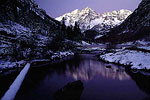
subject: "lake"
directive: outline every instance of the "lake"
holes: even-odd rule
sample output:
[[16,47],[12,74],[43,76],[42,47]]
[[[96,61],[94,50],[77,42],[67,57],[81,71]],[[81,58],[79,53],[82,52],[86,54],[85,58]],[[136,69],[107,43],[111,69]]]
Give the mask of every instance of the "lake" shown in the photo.
[[91,54],[81,54],[70,57],[69,57],[64,61],[58,63],[52,64],[43,65],[42,67],[37,67],[35,66],[30,69],[15,99],[16,100],[54,100],[54,96],[55,92],[65,86],[68,82],[73,82],[79,80],[81,80],[83,84],[84,88],[81,94],[80,100],[150,100],[149,96],[150,92],[150,76],[141,74],[140,72],[127,71],[124,67],[111,64],[103,63],[105,62],[98,61],[96,56]]

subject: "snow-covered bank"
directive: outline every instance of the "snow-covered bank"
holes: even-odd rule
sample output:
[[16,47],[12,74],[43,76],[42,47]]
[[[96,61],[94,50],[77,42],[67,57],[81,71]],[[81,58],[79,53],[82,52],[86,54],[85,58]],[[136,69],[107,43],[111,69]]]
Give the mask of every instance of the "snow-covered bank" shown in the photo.
[[138,48],[146,50],[150,50],[150,46],[139,46]]
[[19,90],[22,83],[30,67],[30,65],[31,64],[27,63],[23,70],[22,70],[15,80],[9,88],[7,92],[5,94],[1,99],[2,100],[14,100],[15,97],[18,91]]
[[85,46],[92,45],[84,41],[82,41],[82,46]]
[[61,52],[53,53],[55,54],[51,56],[51,60],[59,59],[69,56],[74,55],[74,53],[70,51],[64,51],[66,52]]
[[59,51],[57,52],[52,54],[50,58],[48,59],[39,59],[33,60],[31,61],[33,68],[34,66],[39,67],[46,64],[53,63],[58,63],[66,60],[67,59],[68,59],[74,55],[75,54],[71,51]]
[[86,48],[82,50],[89,51],[99,51],[97,50],[102,51],[107,50],[105,49],[100,47],[92,47],[90,48]]
[[[56,59],[61,59],[68,56],[74,55],[75,54],[71,51],[65,51],[63,52],[59,51],[55,53],[52,53],[52,56],[48,59],[35,59],[30,61],[30,63],[43,62],[50,62]],[[16,68],[20,67],[24,67],[24,65],[25,65],[27,61],[23,60],[16,62],[7,61],[3,60],[0,60],[0,72],[2,72],[2,70],[7,69]]]
[[142,46],[150,46],[150,41],[141,40],[137,40],[135,41],[123,43],[120,45],[130,45],[139,47]]
[[22,60],[17,62],[6,61],[2,60],[4,61],[0,61],[0,70],[11,68],[20,67],[24,67],[21,65],[25,65],[26,61]]
[[113,63],[124,65],[128,65],[131,66],[132,69],[145,69],[150,70],[150,53],[146,53],[138,51],[128,50],[118,50],[117,52],[113,53],[108,53],[101,55],[100,54],[100,59],[101,59],[108,62]]
[[31,63],[40,62],[47,62],[51,60],[49,59],[35,59],[37,60],[32,60]]
[[[52,54],[51,58],[47,59],[39,59],[28,61],[31,63],[29,64],[30,63],[26,64],[26,66],[25,67],[21,65],[18,64],[22,64],[24,62],[26,63],[26,61],[14,62],[11,63],[10,61],[8,64],[7,63],[6,61],[3,61],[3,64],[1,63],[0,64],[2,64],[3,66],[3,68],[4,69],[9,68],[7,69],[12,68],[19,66],[20,67],[24,67],[23,69],[15,80],[9,88],[5,94],[0,100],[14,100],[15,97],[25,77],[30,67],[30,64],[40,62],[46,63],[44,62],[50,62],[51,64],[51,61],[55,61],[56,59],[65,60],[62,58],[72,55],[74,55],[74,53],[70,51],[60,52],[60,51],[56,53],[54,53]],[[32,67],[34,66],[32,65],[31,65]],[[4,66],[6,66],[8,67],[5,67]],[[8,66],[7,65],[8,65],[10,65]]]

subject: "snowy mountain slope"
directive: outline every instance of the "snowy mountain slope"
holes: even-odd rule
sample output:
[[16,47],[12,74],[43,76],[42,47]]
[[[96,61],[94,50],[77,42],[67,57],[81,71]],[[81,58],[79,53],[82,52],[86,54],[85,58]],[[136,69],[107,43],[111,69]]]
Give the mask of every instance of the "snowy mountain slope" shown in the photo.
[[111,28],[122,23],[132,12],[128,10],[125,10],[123,9],[119,11],[115,11],[109,12],[104,13],[101,15],[92,9],[88,7],[86,7],[86,8],[80,11],[77,9],[71,12],[72,13],[67,13],[61,16],[56,18],[56,20],[60,21],[64,18],[66,22],[67,27],[69,25],[70,25],[74,26],[75,22],[79,22],[78,23],[82,31],[89,30],[89,29],[93,29],[97,31],[99,31],[103,30],[104,27]]
[[9,60],[13,61],[27,59],[40,59],[51,56],[51,54],[49,46],[54,37],[56,37],[56,34],[60,34],[61,33],[61,29],[57,27],[62,27],[59,21],[57,21],[46,14],[46,12],[40,8],[38,6],[34,0],[6,0],[0,0],[0,9],[1,7],[0,14],[0,60]]
[[137,40],[142,39],[150,40],[149,33],[150,35],[150,0],[142,0],[142,1],[139,5],[137,9],[135,9],[135,10],[123,23],[116,27],[111,30],[111,31],[105,34],[108,34],[100,39],[99,40],[104,42],[105,40],[105,42],[109,40],[111,40],[115,42],[125,42]]

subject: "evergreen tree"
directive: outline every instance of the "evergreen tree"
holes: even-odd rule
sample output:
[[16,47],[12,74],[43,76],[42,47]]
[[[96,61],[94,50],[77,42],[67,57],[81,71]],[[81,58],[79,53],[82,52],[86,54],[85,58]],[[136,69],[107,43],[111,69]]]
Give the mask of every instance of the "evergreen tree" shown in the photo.
[[82,38],[82,34],[78,23],[76,22],[75,21],[74,32],[73,31],[74,35],[73,33],[74,40],[80,40]]
[[72,25],[70,26],[68,26],[67,29],[67,38],[72,40],[73,38],[73,31],[72,27],[73,29]]
[[62,22],[62,26],[61,30],[64,31],[66,31],[65,18],[63,16]]

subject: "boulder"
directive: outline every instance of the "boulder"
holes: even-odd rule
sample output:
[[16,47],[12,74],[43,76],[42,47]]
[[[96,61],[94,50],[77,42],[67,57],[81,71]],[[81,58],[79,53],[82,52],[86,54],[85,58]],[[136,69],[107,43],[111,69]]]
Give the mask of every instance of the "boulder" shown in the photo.
[[54,96],[54,100],[80,100],[80,97],[84,88],[83,85],[83,83],[79,80],[74,82],[69,83],[62,88],[55,92]]

